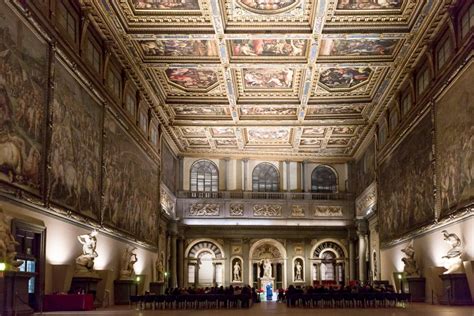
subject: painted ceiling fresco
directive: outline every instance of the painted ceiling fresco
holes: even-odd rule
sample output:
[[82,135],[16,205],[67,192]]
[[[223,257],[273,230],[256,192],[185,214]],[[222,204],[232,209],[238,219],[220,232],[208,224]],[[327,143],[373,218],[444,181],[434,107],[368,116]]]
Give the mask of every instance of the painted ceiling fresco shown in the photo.
[[418,14],[426,2],[410,0],[126,0],[109,2],[109,6],[94,4],[97,10],[107,10],[107,14],[100,15],[121,38],[128,49],[129,59],[137,64],[146,81],[145,88],[159,104],[155,109],[167,124],[163,130],[173,138],[180,153],[196,153],[212,155],[226,155],[250,153],[247,157],[270,153],[287,157],[307,158],[318,157],[343,161],[351,159],[367,132],[375,113],[382,104],[378,98],[383,95],[400,63],[399,59],[407,56],[414,43],[412,34],[417,31],[426,15]]

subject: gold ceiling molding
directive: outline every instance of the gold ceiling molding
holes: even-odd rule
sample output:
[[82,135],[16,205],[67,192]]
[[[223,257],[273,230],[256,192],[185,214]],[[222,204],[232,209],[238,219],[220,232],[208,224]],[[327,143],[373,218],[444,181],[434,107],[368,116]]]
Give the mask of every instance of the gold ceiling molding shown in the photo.
[[[367,1],[305,0],[264,1],[244,0],[196,0],[180,1],[117,0],[103,4],[93,2],[91,10],[92,22],[98,25],[123,64],[130,68],[130,76],[137,86],[144,90],[145,97],[164,124],[162,128],[177,150],[186,155],[242,155],[259,157],[281,155],[288,159],[322,159],[349,160],[373,127],[386,99],[392,96],[420,51],[422,33],[429,27],[428,32],[433,32],[428,22],[444,14],[439,4],[412,0],[402,0],[367,6]],[[319,137],[305,134],[306,127],[330,126],[331,132]],[[183,128],[202,126],[204,131],[195,135],[183,134]],[[352,125],[357,127],[351,135],[337,134],[338,128]],[[234,135],[223,136],[212,129],[225,127],[233,129]],[[409,35],[414,29],[417,35]]]

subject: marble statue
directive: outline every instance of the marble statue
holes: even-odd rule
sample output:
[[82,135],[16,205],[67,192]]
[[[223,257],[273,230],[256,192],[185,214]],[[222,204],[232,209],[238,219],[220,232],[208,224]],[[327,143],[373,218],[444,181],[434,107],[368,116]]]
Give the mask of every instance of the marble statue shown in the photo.
[[269,259],[265,259],[263,262],[263,276],[267,278],[271,278],[272,276],[272,267]]
[[296,260],[295,269],[295,280],[302,280],[302,268],[303,268],[299,260]]
[[459,273],[463,273],[463,266],[462,259],[463,251],[461,239],[457,235],[453,233],[449,233],[444,229],[442,232],[444,236],[444,240],[451,246],[451,248],[446,255],[442,257],[444,260],[444,266],[447,270],[443,274]]
[[417,265],[416,261],[414,257],[415,253],[413,244],[414,242],[412,239],[409,244],[403,249],[401,250],[405,255],[405,257],[401,259],[404,263],[405,264],[404,268],[404,272],[405,272],[407,277],[420,277],[420,271]]
[[238,260],[237,259],[233,267],[233,281],[241,281],[241,268]]
[[6,216],[0,207],[0,262],[6,263],[6,270],[17,271],[19,266],[23,263],[23,261],[15,259],[17,252],[16,254],[15,248],[18,243],[15,239],[10,230],[9,224],[7,221]]
[[93,272],[94,260],[98,255],[96,251],[97,240],[96,235],[97,237],[98,232],[94,230],[90,234],[86,234],[78,236],[78,240],[82,245],[82,254],[75,259],[76,267],[75,265],[76,270],[76,274],[89,274]]
[[161,252],[156,262],[156,281],[159,282],[163,282],[164,280],[164,258],[164,254],[165,253]]
[[120,277],[121,280],[133,280],[135,277],[135,273],[133,268],[134,264],[138,261],[137,256],[135,252],[136,248],[129,248],[127,247],[123,253],[122,256],[121,264]]

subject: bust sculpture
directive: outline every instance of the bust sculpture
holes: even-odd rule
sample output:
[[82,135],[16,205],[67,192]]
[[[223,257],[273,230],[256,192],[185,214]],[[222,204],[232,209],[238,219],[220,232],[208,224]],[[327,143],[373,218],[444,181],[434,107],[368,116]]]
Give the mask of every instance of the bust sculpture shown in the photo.
[[135,252],[136,248],[129,248],[127,247],[123,253],[122,256],[121,264],[120,277],[121,280],[133,280],[135,277],[135,273],[133,268],[134,264],[138,261],[137,256]]
[[7,221],[6,216],[0,207],[0,262],[6,263],[6,270],[17,271],[19,266],[23,263],[23,261],[15,259],[17,252],[16,254],[15,248],[18,243],[15,239],[10,230],[9,225]]
[[461,239],[457,235],[453,233],[449,233],[444,229],[442,232],[444,236],[444,240],[451,246],[451,248],[446,255],[442,257],[444,260],[444,266],[447,270],[443,274],[459,273],[463,273],[462,259],[463,251]]
[[407,246],[403,249],[401,250],[405,255],[405,257],[401,259],[404,263],[405,264],[404,268],[404,272],[405,272],[407,277],[420,277],[420,272],[415,259],[414,257],[415,253],[413,244],[414,240],[411,240]]
[[78,236],[78,240],[82,245],[82,254],[76,258],[75,262],[76,274],[89,274],[93,272],[94,260],[98,255],[96,251],[97,240],[96,235],[97,237],[98,232],[94,230],[90,234],[86,234]]

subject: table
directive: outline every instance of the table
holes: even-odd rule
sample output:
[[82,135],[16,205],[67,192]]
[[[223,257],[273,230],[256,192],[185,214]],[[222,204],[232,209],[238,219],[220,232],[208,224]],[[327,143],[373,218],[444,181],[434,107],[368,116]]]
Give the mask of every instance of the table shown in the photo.
[[94,303],[94,298],[92,294],[70,294],[66,295],[44,295],[43,311],[80,311],[93,310],[94,308],[93,301]]

